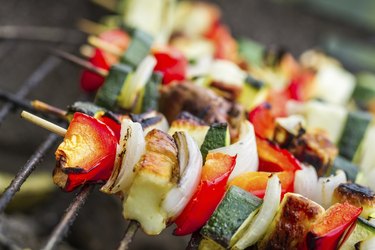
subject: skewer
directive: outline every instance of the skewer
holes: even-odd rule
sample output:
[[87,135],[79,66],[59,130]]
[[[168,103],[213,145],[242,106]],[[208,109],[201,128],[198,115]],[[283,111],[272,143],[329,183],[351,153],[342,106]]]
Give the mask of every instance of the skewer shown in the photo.
[[88,43],[93,46],[97,48],[101,49],[116,56],[122,56],[123,52],[123,51],[116,46],[111,43],[99,38],[95,36],[89,36],[88,39]]
[[49,113],[59,117],[65,120],[66,120],[66,111],[38,100],[35,100],[31,101],[31,106],[38,111],[44,112],[45,113]]
[[68,61],[81,66],[101,76],[105,77],[108,75],[108,71],[106,70],[95,66],[89,62],[78,57],[74,55],[61,50],[56,49],[52,49],[54,50],[51,50],[53,54]]
[[[65,136],[67,130],[41,118],[30,113],[22,110],[21,117],[60,136]],[[52,248],[60,238],[59,238],[62,234],[66,229],[66,221],[70,220],[72,216],[72,211],[77,209],[69,209],[66,211],[69,211],[59,225],[57,226],[53,235],[58,235],[59,237],[51,237],[49,241],[44,249],[52,249]],[[129,225],[123,238],[118,249],[121,250],[127,250],[139,227],[139,223],[135,221],[130,221]],[[33,101],[33,103],[38,103],[36,104],[41,106],[46,105],[47,108],[51,106],[53,110],[54,109],[58,110],[58,114],[65,113],[64,111],[39,101]],[[78,210],[80,205],[78,205]],[[91,191],[86,191],[89,192]]]
[[87,58],[91,58],[93,56],[95,48],[94,47],[90,45],[85,44],[81,46],[79,50],[81,55]]
[[82,18],[77,23],[77,25],[78,29],[87,34],[92,35],[99,35],[99,34],[108,30],[109,30],[109,28],[99,23],[94,22],[90,20]]
[[135,221],[131,220],[133,221],[130,221],[125,233],[124,237],[123,238],[120,243],[118,250],[125,250],[129,249],[129,245],[132,241],[139,227],[139,223]]
[[33,123],[50,131],[60,136],[64,137],[67,131],[67,130],[55,124],[41,118],[30,113],[26,111],[22,111],[21,116],[23,118],[27,120],[32,123]]

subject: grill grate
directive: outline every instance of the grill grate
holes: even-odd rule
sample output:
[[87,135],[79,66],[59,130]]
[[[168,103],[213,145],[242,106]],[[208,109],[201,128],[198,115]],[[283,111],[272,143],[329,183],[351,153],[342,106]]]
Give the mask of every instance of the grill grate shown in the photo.
[[[6,118],[14,108],[19,108],[34,111],[36,111],[25,98],[28,93],[39,85],[42,80],[53,70],[59,65],[60,60],[53,56],[49,56],[38,67],[25,82],[16,94],[10,94],[0,89],[0,98],[6,102],[0,110],[0,125]],[[59,136],[55,134],[50,134],[31,156],[24,166],[18,172],[15,177],[0,197],[0,214],[2,214],[14,196],[20,189],[22,185],[36,168],[48,150],[54,146]],[[94,189],[94,185],[85,185],[76,195],[44,245],[43,250],[50,250],[55,249],[62,240],[75,220],[80,210],[84,205],[87,199]],[[133,238],[139,226],[137,222],[131,221],[120,244],[119,249],[123,250],[128,249],[129,245]],[[22,249],[6,238],[2,237],[0,243],[10,249]]]
[[82,188],[70,205],[67,209],[64,215],[50,236],[47,242],[43,248],[43,250],[51,250],[55,248],[56,246],[62,239],[66,234],[69,228],[73,223],[80,209],[85,203],[89,195],[93,190],[94,185],[87,185],[82,187]]

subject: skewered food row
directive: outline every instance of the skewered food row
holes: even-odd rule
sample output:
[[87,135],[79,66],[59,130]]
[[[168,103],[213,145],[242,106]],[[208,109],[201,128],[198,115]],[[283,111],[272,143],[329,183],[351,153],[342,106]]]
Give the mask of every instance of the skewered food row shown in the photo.
[[[107,49],[113,34],[114,45],[120,52],[96,49],[91,61],[94,65],[110,71],[104,81],[88,72],[83,72],[82,85],[88,90],[95,90],[102,84],[96,95],[96,103],[114,111],[123,110],[139,113],[158,108],[171,124],[168,134],[165,126],[144,131],[133,115],[113,116],[92,114],[98,119],[79,113],[74,114],[64,140],[56,152],[57,164],[54,174],[54,181],[67,192],[84,183],[108,182],[100,189],[104,192],[122,194],[125,218],[138,221],[147,234],[157,234],[173,221],[177,224],[175,235],[189,234],[199,230],[203,238],[197,246],[202,249],[227,248],[243,249],[255,244],[259,249],[286,248],[334,249],[340,246],[351,248],[355,243],[374,237],[374,226],[362,219],[356,220],[359,215],[371,221],[374,210],[374,192],[357,184],[340,184],[358,179],[358,168],[351,163],[355,155],[359,155],[361,165],[371,170],[371,153],[358,147],[362,143],[367,144],[372,135],[370,114],[356,111],[349,111],[346,107],[354,88],[353,77],[333,60],[319,53],[309,51],[298,63],[290,54],[267,51],[260,63],[247,54],[255,48],[247,40],[237,44],[228,31],[219,21],[220,14],[216,8],[208,5],[182,2],[178,7],[180,29],[169,41],[169,47],[151,48],[151,36],[138,29],[127,29],[126,33],[117,29],[98,36]],[[196,21],[195,14],[206,18],[205,25],[192,28],[180,23]],[[135,21],[133,27],[147,29]],[[249,112],[248,121],[244,119],[244,110]],[[144,2],[129,1],[135,6]],[[184,111],[190,111],[190,115],[179,115]],[[316,102],[314,98],[320,98],[325,102]],[[340,82],[340,89],[335,85],[335,81]]]

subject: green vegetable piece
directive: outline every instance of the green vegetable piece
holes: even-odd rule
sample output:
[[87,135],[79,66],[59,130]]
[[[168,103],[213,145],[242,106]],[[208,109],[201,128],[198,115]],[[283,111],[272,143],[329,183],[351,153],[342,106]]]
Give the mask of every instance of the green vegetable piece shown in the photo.
[[258,209],[262,203],[262,200],[248,192],[245,191],[235,186],[231,186],[207,223],[200,231],[203,236],[219,244],[225,248],[229,247],[232,237],[234,237],[236,233],[243,223],[248,217],[252,213]]
[[353,246],[357,243],[363,241],[372,237],[375,237],[375,227],[369,223],[369,222],[364,219],[360,217],[358,217],[354,231],[351,233],[349,237],[345,242],[340,248],[340,250],[350,250],[354,249]]
[[355,182],[356,179],[359,171],[357,166],[351,162],[340,156],[337,156],[333,163],[333,165],[331,171],[327,171],[327,176],[332,175],[330,174],[335,174],[338,169],[339,171],[339,169],[344,171],[348,180]]
[[206,159],[206,157],[209,151],[218,148],[223,147],[229,144],[229,137],[228,124],[226,123],[216,123],[211,125],[206,135],[203,143],[200,149],[202,154],[203,159]]
[[132,70],[129,66],[122,64],[116,64],[111,67],[108,75],[102,87],[98,91],[95,100],[95,104],[99,105],[112,110],[116,106],[117,98],[122,88],[125,83],[127,77]]
[[133,68],[137,67],[142,60],[150,53],[150,49],[153,42],[153,40],[152,36],[145,32],[136,29],[133,33],[132,40],[128,48],[125,53],[121,59],[121,63],[127,64],[133,67]]
[[265,50],[264,46],[254,41],[248,39],[242,38],[238,40],[239,54],[250,64],[260,66],[263,62],[263,57]]
[[91,102],[84,102],[78,101],[73,104],[68,106],[67,109],[67,115],[68,117],[72,117],[73,116],[75,112],[79,112],[84,113],[90,116],[95,116],[95,114],[101,111],[107,112],[105,111],[108,111],[104,108],[100,107],[96,105]]
[[358,111],[350,112],[348,115],[345,127],[342,134],[339,144],[339,149],[340,155],[351,161],[353,158],[361,142],[370,123],[372,118],[370,114],[366,112]]
[[143,96],[142,106],[141,111],[143,113],[152,110],[157,110],[158,108],[158,102],[160,94],[159,93],[159,87],[161,82],[162,76],[161,74],[157,73],[153,73],[150,80],[149,80],[145,86]]

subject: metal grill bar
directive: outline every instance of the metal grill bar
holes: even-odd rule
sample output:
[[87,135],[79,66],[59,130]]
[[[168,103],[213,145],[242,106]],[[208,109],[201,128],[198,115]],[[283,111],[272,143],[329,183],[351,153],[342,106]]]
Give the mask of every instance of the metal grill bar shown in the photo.
[[15,105],[16,106],[29,111],[33,111],[35,110],[31,104],[29,102],[22,98],[19,98],[14,95],[2,90],[0,90],[0,100],[3,100],[11,103]]
[[29,159],[25,165],[20,169],[16,176],[11,183],[4,192],[0,198],[0,213],[2,213],[7,205],[9,203],[21,186],[36,167],[37,164],[41,162],[42,157],[44,156],[48,149],[52,147],[57,140],[58,136],[54,134],[50,134],[47,138],[38,148],[35,152]]
[[94,185],[85,185],[80,191],[67,209],[64,215],[57,226],[55,228],[44,247],[41,249],[46,250],[53,250],[66,234],[69,228],[73,223],[78,214],[78,212],[85,203],[89,195],[93,190]]
[[[15,95],[15,97],[19,98],[23,98],[34,88],[40,83],[42,79],[58,65],[61,61],[61,60],[53,56],[49,56],[46,60],[42,62],[42,63],[25,82],[19,90]],[[6,116],[7,116],[14,106],[14,104],[12,103],[6,103],[0,110],[0,125],[4,120]]]
[[130,221],[125,233],[124,237],[120,243],[118,250],[128,250],[129,248],[129,246],[133,239],[139,227],[139,223],[135,221]]

